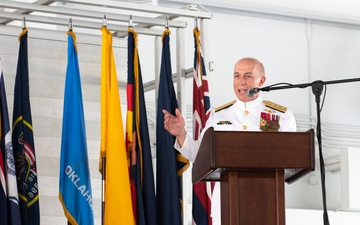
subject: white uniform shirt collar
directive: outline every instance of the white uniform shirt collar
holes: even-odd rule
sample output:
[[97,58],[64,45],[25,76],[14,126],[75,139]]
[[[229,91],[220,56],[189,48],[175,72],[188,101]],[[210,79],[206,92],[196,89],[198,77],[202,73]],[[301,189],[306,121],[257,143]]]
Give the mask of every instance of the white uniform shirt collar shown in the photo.
[[237,99],[236,103],[234,104],[242,110],[255,108],[260,105],[263,101],[263,98],[259,95],[255,100],[247,102],[243,102]]

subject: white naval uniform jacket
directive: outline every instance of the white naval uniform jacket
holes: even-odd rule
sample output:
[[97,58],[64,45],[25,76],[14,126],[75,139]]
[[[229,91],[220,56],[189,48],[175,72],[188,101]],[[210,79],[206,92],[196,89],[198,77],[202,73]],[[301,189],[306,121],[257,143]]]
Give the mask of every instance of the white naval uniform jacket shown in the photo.
[[[214,127],[215,131],[227,130],[228,131],[261,131],[260,126],[261,118],[266,118],[272,120],[277,120],[280,126],[278,131],[296,131],[296,124],[295,119],[291,111],[279,105],[266,101],[260,96],[251,102],[244,102],[237,100],[233,103],[223,107],[222,109],[212,112],[203,131],[199,140],[195,141],[187,134],[186,138],[182,147],[175,141],[175,147],[181,154],[192,162],[194,162],[199,149],[199,146],[201,142],[202,136],[209,127]],[[212,203],[211,214],[213,221],[213,225],[221,225],[221,218],[220,207],[221,203],[220,198],[220,182],[216,182],[212,197]]]

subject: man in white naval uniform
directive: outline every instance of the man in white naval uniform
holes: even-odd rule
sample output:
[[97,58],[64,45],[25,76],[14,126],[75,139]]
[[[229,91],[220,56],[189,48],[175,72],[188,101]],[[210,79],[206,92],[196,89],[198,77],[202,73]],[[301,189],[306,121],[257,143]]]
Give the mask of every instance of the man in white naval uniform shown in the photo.
[[[265,101],[258,92],[250,98],[247,94],[247,90],[258,87],[262,87],[266,79],[265,75],[264,68],[261,62],[254,58],[244,58],[237,61],[234,68],[233,81],[233,86],[237,99],[219,108],[212,112],[208,120],[205,128],[202,132],[202,134],[210,127],[214,127],[214,130],[255,131],[277,132],[278,131],[296,131],[296,124],[295,119],[291,111],[284,107],[269,101]],[[175,148],[185,157],[194,163],[202,137],[195,141],[186,133],[185,126],[185,122],[183,117],[178,109],[176,109],[175,116],[164,110],[164,126],[170,133],[176,137]],[[220,182],[216,182],[212,197],[212,203],[211,214],[214,225],[221,225],[220,200]],[[241,145],[241,140],[236,141]]]

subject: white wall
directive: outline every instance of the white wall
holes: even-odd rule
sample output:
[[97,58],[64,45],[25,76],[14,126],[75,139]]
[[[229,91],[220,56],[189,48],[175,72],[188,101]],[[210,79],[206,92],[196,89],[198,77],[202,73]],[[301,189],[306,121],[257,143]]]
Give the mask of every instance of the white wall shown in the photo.
[[[264,86],[282,82],[297,84],[309,83],[318,80],[326,82],[354,78],[359,78],[360,65],[357,60],[360,55],[360,30],[310,24],[305,21],[303,23],[227,14],[214,13],[212,19],[208,21],[207,26],[205,54],[206,60],[214,62],[214,71],[208,73],[212,107],[216,107],[234,99],[232,84],[233,64],[241,57],[251,56],[260,59],[266,67],[267,80]],[[323,141],[323,154],[325,158],[326,176],[327,206],[331,224],[350,224],[354,217],[360,216],[356,209],[351,213],[344,213],[341,192],[345,190],[341,186],[340,153],[343,146],[359,146],[359,135],[360,118],[356,116],[360,109],[360,105],[356,97],[360,82],[328,85],[324,106],[321,113]],[[322,198],[318,154],[317,150],[316,171],[304,177],[292,185],[286,185],[286,208],[291,209],[312,209],[315,211],[303,210],[287,210],[287,224],[319,224],[322,220]],[[298,130],[304,130],[315,127],[316,117],[315,98],[310,87],[303,89],[289,89],[263,93],[263,96],[288,107],[293,111],[299,125]],[[191,90],[189,89],[188,100],[191,96]],[[188,112],[189,121],[192,117]],[[191,105],[187,111],[191,111]]]
[[[289,225],[319,225],[324,224],[323,221],[323,211],[321,210],[316,210],[296,209],[287,209],[286,212],[286,224]],[[335,225],[333,224],[344,225],[353,225],[357,224],[360,219],[360,213],[358,212],[345,212],[329,211],[328,216],[329,214],[329,220],[330,224]]]

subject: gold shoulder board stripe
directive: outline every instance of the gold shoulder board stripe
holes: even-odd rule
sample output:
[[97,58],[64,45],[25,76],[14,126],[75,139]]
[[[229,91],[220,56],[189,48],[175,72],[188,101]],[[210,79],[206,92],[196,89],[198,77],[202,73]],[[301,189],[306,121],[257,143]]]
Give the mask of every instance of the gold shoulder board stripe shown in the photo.
[[279,111],[283,113],[285,113],[287,109],[287,107],[282,106],[267,100],[264,101],[265,106],[275,110]]
[[220,111],[221,110],[229,107],[233,105],[236,101],[237,100],[234,100],[230,102],[221,106],[216,108],[215,111],[216,112]]

